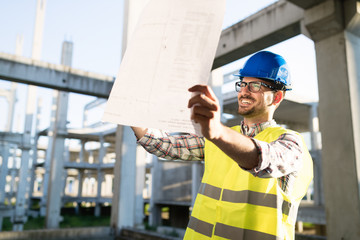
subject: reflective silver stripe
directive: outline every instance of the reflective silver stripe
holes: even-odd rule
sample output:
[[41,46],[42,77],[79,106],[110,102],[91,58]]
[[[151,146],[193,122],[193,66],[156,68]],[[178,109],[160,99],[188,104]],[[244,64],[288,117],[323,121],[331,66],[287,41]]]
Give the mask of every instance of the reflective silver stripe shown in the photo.
[[226,189],[224,189],[223,192],[222,199],[220,200],[224,201],[236,203],[248,203],[256,205],[268,207],[277,208],[277,196],[273,194],[268,194],[257,192],[247,190],[239,191],[234,191]]
[[[252,230],[239,228],[227,225],[220,223],[216,223],[214,235],[225,238],[229,239],[246,240],[255,240],[259,239],[264,240],[282,240],[282,238],[269,234]],[[208,237],[212,236],[213,225],[204,221],[198,219],[194,217],[191,217],[189,222],[188,227],[193,230]]]
[[291,203],[284,200],[282,204],[282,213],[286,215],[289,215],[292,205]]
[[213,224],[208,223],[204,221],[198,219],[192,216],[191,216],[188,224],[188,228],[193,229],[194,231],[204,235],[210,237],[212,236],[213,226]]
[[281,206],[282,212],[286,215],[288,215],[290,211],[291,205],[292,207],[291,203],[279,198],[274,194],[269,194],[258,192],[251,191],[247,190],[239,191],[234,191],[226,189],[224,189],[223,192],[222,199],[220,200],[224,201],[236,203],[247,203],[255,205],[269,207],[273,208],[277,208],[278,204],[278,200],[282,201]]
[[[221,188],[213,186],[209,184],[205,183],[201,183],[199,190],[199,193],[208,197],[212,198],[216,200],[220,200],[220,195],[221,197],[221,201],[236,203],[247,203],[259,206],[269,207],[277,209],[279,205],[281,207],[282,213],[289,216],[289,213],[295,211],[295,207],[291,203],[286,201],[274,194],[269,194],[247,190],[237,191],[230,190],[224,188],[222,196],[221,195]],[[291,216],[296,218],[296,213],[295,216]]]
[[219,201],[221,193],[221,188],[216,187],[209,184],[203,183],[202,182],[199,189],[199,193],[208,197],[212,198]]
[[288,216],[288,219],[291,219],[293,223],[295,223],[297,218],[298,208],[298,204],[293,204],[289,202],[285,201],[283,201],[282,206],[282,213]]
[[239,228],[219,223],[216,223],[214,234],[215,235],[220,237],[229,239],[246,240],[275,240],[281,240],[282,238],[269,234],[256,231],[252,230]]

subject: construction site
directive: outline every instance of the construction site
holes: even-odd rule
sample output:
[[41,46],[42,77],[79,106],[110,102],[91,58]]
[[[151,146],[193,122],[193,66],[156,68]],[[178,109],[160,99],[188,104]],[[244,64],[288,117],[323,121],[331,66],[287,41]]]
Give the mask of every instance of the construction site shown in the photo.
[[[36,9],[28,9],[35,12],[32,52],[32,57],[21,56],[20,50],[13,53],[0,52],[0,99],[3,103],[1,119],[5,126],[0,130],[0,240],[21,239],[95,239],[109,240],[122,239],[182,239],[184,235],[204,171],[204,163],[199,161],[183,162],[165,161],[150,154],[137,144],[131,127],[102,122],[98,110],[104,108],[112,88],[116,76],[96,73],[92,69],[80,70],[72,67],[75,41],[67,40],[62,42],[60,64],[41,61],[41,51],[47,0],[37,0]],[[274,119],[279,124],[301,133],[304,137],[314,163],[314,179],[300,205],[297,218],[295,239],[336,240],[360,240],[360,37],[360,2],[356,0],[279,0],[272,3],[238,22],[222,30],[215,57],[209,82],[222,105],[222,122],[228,126],[238,125],[242,119],[237,112],[237,93],[232,87],[238,70],[220,70],[225,66],[260,51],[298,36],[305,37],[313,42],[316,63],[315,65],[318,89],[317,101],[286,97],[275,113]],[[143,8],[150,0],[123,0],[122,54],[119,51],[119,61],[124,53],[129,35]],[[78,128],[68,128],[68,110],[71,103],[69,95],[74,93],[92,97],[90,101],[84,103],[83,112],[78,112],[82,126]],[[77,226],[63,227],[64,215],[103,217],[108,219],[105,226]],[[45,88],[52,92],[48,121],[45,128],[40,124],[44,105],[38,98],[37,88]],[[24,125],[21,131],[13,130],[18,118],[15,113],[18,100],[19,85],[26,89],[26,108],[19,110],[24,117]],[[24,227],[30,219],[44,218],[43,229],[28,229]],[[17,41],[16,49],[21,49],[21,41]],[[12,229],[3,229],[7,224]]]

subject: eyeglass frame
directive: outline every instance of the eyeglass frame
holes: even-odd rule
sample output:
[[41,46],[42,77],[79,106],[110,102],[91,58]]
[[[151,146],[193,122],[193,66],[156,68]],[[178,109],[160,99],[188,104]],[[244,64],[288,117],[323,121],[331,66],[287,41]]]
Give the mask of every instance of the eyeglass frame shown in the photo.
[[[250,86],[250,84],[255,83],[259,83],[259,84],[272,90],[273,91],[278,91],[278,89],[272,86],[267,84],[260,81],[244,82],[241,80],[236,82],[235,83],[235,88],[236,92],[240,92],[242,88],[249,86]],[[253,91],[249,88],[251,87],[248,88],[250,92],[255,93],[260,92],[261,88],[261,85],[258,91]],[[243,84],[245,84],[245,86],[241,87],[240,85]]]

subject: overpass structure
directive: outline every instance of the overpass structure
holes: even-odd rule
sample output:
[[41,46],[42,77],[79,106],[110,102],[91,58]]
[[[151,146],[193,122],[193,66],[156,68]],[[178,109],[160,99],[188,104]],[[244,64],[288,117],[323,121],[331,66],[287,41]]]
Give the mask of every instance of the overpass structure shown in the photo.
[[0,53],[0,79],[7,80],[15,82],[22,83],[64,91],[89,95],[101,98],[107,98],[110,93],[114,79],[114,77],[93,73],[72,68],[70,66],[53,64],[19,56],[4,53]]
[[[319,89],[319,104],[303,104],[287,101],[283,105],[276,117],[280,123],[286,124],[299,131],[308,131],[312,133],[312,151],[315,162],[315,194],[311,208],[300,208],[299,216],[300,220],[309,221],[319,224],[326,224],[327,239],[360,239],[360,207],[359,179],[360,173],[360,96],[360,65],[360,2],[355,0],[291,0],[285,1],[278,1],[249,17],[222,31],[213,67],[215,69],[260,50],[295,36],[302,34],[313,40],[315,44]],[[126,226],[136,226],[141,220],[142,216],[137,214],[143,200],[138,198],[139,187],[144,180],[144,154],[137,150],[131,130],[127,127],[118,127],[114,132],[114,145],[116,156],[114,171],[114,190],[112,200],[112,212],[111,225],[117,233]],[[48,87],[65,91],[82,93],[103,98],[107,97],[112,84],[112,77],[97,76],[83,72],[79,73],[69,67],[51,66],[42,63],[7,55],[0,55],[0,78],[7,80]],[[167,201],[165,194],[163,199],[149,199],[154,209],[152,219],[155,223],[159,213],[156,209],[156,205],[162,206],[168,203],[189,206],[191,202],[191,197],[182,201],[171,199]],[[190,190],[183,190],[193,196],[201,174],[201,166],[192,164],[192,182]],[[223,96],[224,111],[233,115],[233,106],[237,101],[233,95]],[[156,162],[150,167],[155,171],[160,171],[167,167]],[[10,136],[4,133],[0,136],[6,141]],[[313,120],[319,118],[319,130]],[[13,141],[19,141],[19,136],[12,135]],[[321,131],[321,145],[317,140]]]

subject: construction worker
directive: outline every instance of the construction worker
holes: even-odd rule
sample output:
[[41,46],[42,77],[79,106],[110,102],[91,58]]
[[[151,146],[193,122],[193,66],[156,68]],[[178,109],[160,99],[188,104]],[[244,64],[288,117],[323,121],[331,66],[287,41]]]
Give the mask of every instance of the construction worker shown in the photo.
[[288,67],[282,56],[266,51],[260,51],[249,58],[239,72],[239,80],[235,84],[238,95],[238,113],[244,117],[240,125],[230,128],[223,125],[220,121],[221,112],[219,103],[211,88],[205,85],[198,85],[191,87],[188,91],[201,93],[189,99],[188,107],[192,109],[191,119],[200,124],[203,138],[192,134],[187,135],[171,136],[167,134],[157,134],[155,130],[136,127],[132,127],[139,143],[149,152],[166,159],[205,160],[204,175],[193,208],[184,239],[234,239],[249,240],[294,239],[297,211],[301,200],[306,193],[313,176],[312,161],[303,139],[299,133],[278,126],[273,118],[274,112],[284,98],[285,92],[292,89]]

